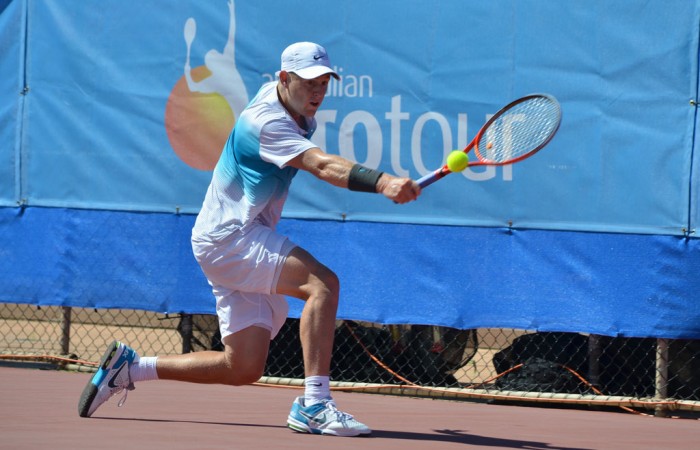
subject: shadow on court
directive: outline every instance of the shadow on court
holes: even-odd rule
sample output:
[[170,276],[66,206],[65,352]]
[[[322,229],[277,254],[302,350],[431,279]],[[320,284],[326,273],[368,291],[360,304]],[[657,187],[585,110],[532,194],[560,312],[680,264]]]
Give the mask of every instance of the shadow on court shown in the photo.
[[548,443],[501,438],[471,434],[465,432],[460,430],[448,430],[434,430],[434,433],[422,433],[399,431],[377,430],[373,431],[373,437],[377,438],[397,440],[444,442],[464,444],[477,447],[492,448],[540,450],[593,450],[589,448],[554,446]]

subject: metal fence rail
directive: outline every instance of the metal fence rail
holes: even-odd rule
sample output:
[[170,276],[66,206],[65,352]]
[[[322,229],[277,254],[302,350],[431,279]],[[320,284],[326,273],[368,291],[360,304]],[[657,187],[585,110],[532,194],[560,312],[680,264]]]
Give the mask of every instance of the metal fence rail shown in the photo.
[[[651,410],[660,417],[677,410],[700,412],[700,341],[611,337],[573,333],[537,333],[524,330],[500,329],[461,330],[439,327],[412,325],[389,326],[357,322],[337,321],[332,377],[335,388],[436,397],[564,404],[586,406],[622,407],[634,411]],[[63,307],[38,307],[30,305],[0,304],[0,355],[4,361],[29,361],[74,368],[90,368],[100,357],[106,345],[114,339],[125,341],[143,355],[162,355],[221,348],[215,316],[202,315],[166,315],[134,310],[98,310]],[[289,319],[272,344],[263,382],[301,385],[303,374],[298,320]]]

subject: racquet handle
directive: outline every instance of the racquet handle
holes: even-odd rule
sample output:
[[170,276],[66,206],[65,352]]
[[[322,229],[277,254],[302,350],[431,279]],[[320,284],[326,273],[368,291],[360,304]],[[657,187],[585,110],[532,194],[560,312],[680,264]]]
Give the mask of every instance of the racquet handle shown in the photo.
[[444,167],[439,169],[420,178],[417,182],[422,189],[432,184],[447,175],[450,171]]

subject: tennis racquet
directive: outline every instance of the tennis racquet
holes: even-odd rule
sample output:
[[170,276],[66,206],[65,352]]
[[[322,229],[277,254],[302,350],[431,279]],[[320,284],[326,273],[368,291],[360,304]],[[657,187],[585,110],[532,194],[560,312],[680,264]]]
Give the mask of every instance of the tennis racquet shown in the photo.
[[[473,148],[475,156],[470,156],[468,166],[495,166],[511,164],[525,159],[533,155],[549,143],[558,130],[561,120],[561,108],[558,101],[552,95],[542,94],[532,94],[516,100],[505,106],[487,121],[463,151],[468,154]],[[453,172],[446,165],[424,176],[417,181],[420,186],[424,188]]]

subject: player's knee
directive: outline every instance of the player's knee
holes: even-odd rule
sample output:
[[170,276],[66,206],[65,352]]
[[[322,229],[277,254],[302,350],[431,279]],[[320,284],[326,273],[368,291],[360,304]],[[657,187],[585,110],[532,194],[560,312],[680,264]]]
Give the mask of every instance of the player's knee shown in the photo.
[[331,274],[326,281],[326,286],[328,290],[330,297],[336,299],[339,297],[340,287],[340,283],[339,279],[335,273],[331,272]]
[[267,352],[259,351],[261,352],[253,354],[242,352],[236,353],[231,346],[227,346],[225,352],[225,371],[222,382],[224,384],[236,386],[251,384],[259,380],[263,375],[266,362]]
[[264,372],[262,369],[242,369],[244,370],[237,371],[235,380],[232,384],[236,386],[253,384],[259,380],[263,376]]
[[330,308],[337,309],[339,301],[339,282],[337,276],[331,272],[328,277],[324,278],[322,282],[316,284],[312,289],[311,299],[312,297],[318,306],[323,305],[324,308]]
[[224,384],[235,386],[248,385],[256,382],[264,375],[264,367],[251,364],[237,364],[230,367],[224,380]]
[[321,283],[318,287],[321,296],[331,299],[336,299],[339,297],[340,287],[340,281],[338,277],[334,272],[329,269],[326,269],[320,278]]

